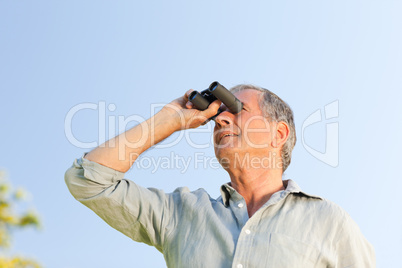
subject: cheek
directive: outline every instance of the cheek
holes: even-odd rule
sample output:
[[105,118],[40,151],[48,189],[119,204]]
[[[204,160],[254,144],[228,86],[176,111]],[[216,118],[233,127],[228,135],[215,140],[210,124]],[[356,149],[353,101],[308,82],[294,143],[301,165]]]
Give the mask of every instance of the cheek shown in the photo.
[[253,132],[251,133],[249,133],[243,137],[243,139],[245,143],[248,147],[259,148],[267,148],[270,142],[269,133],[265,133]]
[[269,126],[268,127],[265,123],[259,120],[258,121],[252,122],[245,128],[242,139],[245,142],[246,146],[256,148],[267,148],[270,143],[271,139],[271,132]]

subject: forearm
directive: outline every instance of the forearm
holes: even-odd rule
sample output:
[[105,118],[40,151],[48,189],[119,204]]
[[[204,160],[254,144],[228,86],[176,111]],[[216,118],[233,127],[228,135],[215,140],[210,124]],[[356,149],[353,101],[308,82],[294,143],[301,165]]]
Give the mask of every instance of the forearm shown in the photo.
[[168,137],[176,131],[181,130],[198,127],[208,119],[217,114],[221,102],[217,100],[210,104],[206,110],[202,111],[193,108],[188,101],[188,97],[192,90],[188,90],[184,96],[177,99],[168,104],[158,113],[146,121],[119,135],[96,148],[86,155],[85,158],[92,161],[121,172],[127,172],[141,153]]
[[159,113],[138,125],[108,141],[93,150],[84,157],[87,159],[121,172],[127,172],[138,157],[142,153],[154,145],[168,137],[176,131],[180,129],[180,125],[175,115],[163,108]]

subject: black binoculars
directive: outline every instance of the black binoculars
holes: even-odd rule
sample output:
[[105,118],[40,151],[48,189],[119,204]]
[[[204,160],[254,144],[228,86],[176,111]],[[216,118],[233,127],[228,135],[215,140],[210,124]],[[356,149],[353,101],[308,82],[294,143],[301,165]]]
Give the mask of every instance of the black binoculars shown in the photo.
[[[243,106],[242,102],[235,97],[232,93],[219,83],[216,81],[209,86],[209,88],[201,92],[195,91],[192,92],[189,97],[189,101],[193,103],[194,107],[200,110],[206,110],[210,104],[214,101],[218,99],[228,108],[231,113],[235,114],[241,111]],[[216,115],[208,120],[212,120],[222,111],[220,109]]]

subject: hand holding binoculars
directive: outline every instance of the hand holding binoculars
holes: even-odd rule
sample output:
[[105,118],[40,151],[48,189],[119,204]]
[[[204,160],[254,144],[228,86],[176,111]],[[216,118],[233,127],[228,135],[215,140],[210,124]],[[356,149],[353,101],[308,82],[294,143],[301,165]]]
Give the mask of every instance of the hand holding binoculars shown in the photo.
[[[206,110],[211,103],[218,99],[228,108],[230,112],[234,114],[240,112],[242,109],[243,105],[232,93],[219,83],[215,81],[205,90],[200,92],[196,91],[192,92],[189,97],[189,101],[193,103],[194,107],[201,111]],[[217,114],[208,120],[212,120],[223,111],[219,109]]]

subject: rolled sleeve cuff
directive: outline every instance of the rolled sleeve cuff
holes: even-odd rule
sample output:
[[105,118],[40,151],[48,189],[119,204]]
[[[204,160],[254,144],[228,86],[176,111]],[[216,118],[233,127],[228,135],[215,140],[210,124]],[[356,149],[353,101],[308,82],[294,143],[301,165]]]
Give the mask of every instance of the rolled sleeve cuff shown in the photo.
[[106,183],[114,183],[124,178],[124,173],[102,165],[98,163],[89,160],[85,158],[86,152],[82,157],[75,160],[74,162],[74,166],[79,169],[82,168],[84,171],[84,177],[89,180],[103,184]]

